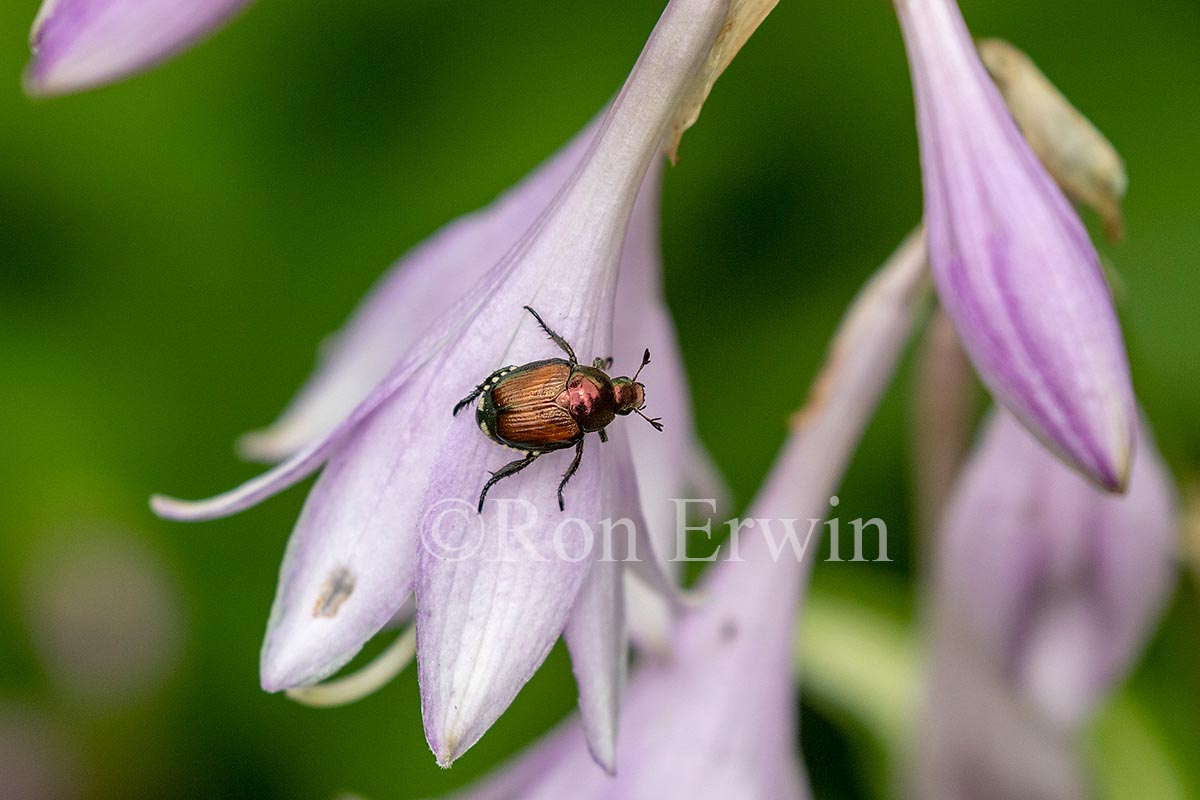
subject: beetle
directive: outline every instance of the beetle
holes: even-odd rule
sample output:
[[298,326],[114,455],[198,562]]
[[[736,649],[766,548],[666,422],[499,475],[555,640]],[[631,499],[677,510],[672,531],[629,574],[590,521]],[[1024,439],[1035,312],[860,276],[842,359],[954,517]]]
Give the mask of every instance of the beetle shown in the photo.
[[523,452],[524,457],[503,466],[491,474],[480,494],[477,510],[481,513],[487,492],[494,484],[523,470],[546,452],[575,447],[575,454],[559,485],[557,495],[560,510],[565,510],[563,490],[580,465],[586,434],[596,432],[602,442],[607,442],[606,428],[616,417],[636,413],[658,430],[663,430],[662,420],[644,416],[645,386],[636,380],[642,369],[650,363],[649,349],[645,350],[641,364],[633,376],[612,378],[605,372],[612,366],[612,358],[596,358],[590,367],[579,364],[571,346],[548,326],[532,307],[524,306],[548,337],[564,351],[567,358],[552,358],[498,369],[453,407],[454,416],[476,400],[476,421],[483,433],[496,443]]

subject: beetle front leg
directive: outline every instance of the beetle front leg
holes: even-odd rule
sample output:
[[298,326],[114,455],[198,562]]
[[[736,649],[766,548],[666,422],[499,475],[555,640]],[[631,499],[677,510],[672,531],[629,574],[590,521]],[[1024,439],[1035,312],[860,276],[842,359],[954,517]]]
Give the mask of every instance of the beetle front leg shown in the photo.
[[481,492],[478,503],[477,512],[481,513],[485,498],[488,491],[494,484],[505,478],[516,474],[530,465],[539,457],[540,453],[534,452],[528,452],[524,458],[507,464],[492,473],[492,477],[486,482]]
[[563,476],[559,486],[557,495],[560,511],[565,511],[565,505],[563,495],[563,490],[568,481],[572,478],[579,466],[581,461],[585,441],[582,437],[577,444],[575,455],[572,462]]
[[603,428],[596,432],[598,433],[601,443],[608,443],[608,437],[606,432]]

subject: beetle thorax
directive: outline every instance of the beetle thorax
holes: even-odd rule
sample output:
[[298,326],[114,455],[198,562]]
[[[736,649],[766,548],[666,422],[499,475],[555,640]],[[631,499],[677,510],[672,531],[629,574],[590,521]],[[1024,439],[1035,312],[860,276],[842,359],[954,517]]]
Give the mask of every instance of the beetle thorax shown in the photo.
[[600,430],[609,424],[615,417],[615,397],[613,385],[609,377],[599,370],[585,367],[577,367],[570,376],[565,388],[556,399],[556,404],[567,410],[573,419],[586,431]]

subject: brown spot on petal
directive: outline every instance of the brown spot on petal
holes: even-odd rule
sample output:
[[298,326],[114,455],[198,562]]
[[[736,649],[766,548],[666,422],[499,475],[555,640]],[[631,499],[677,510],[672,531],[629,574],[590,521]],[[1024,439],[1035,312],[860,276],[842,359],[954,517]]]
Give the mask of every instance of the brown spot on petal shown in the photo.
[[313,617],[323,617],[332,618],[336,616],[342,605],[351,595],[355,587],[355,580],[353,575],[347,568],[340,567],[331,572],[326,580],[316,601],[313,612]]

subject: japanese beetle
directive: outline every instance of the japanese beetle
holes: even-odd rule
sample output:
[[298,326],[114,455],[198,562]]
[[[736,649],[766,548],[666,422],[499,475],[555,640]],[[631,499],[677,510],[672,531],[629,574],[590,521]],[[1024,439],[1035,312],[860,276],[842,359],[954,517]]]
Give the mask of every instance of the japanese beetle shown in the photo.
[[541,328],[567,355],[567,359],[553,358],[498,369],[453,407],[454,416],[477,399],[476,420],[484,434],[497,443],[524,453],[524,457],[503,466],[483,485],[478,504],[480,513],[487,493],[495,483],[528,467],[542,454],[575,446],[575,456],[562,478],[557,493],[560,510],[564,510],[563,489],[580,465],[586,433],[597,432],[602,442],[608,441],[604,428],[618,416],[636,413],[660,431],[664,428],[658,418],[652,419],[642,414],[646,389],[636,378],[651,359],[648,348],[634,377],[610,378],[606,371],[612,364],[612,358],[596,358],[591,367],[579,365],[572,347],[548,326],[531,307],[525,306]]

